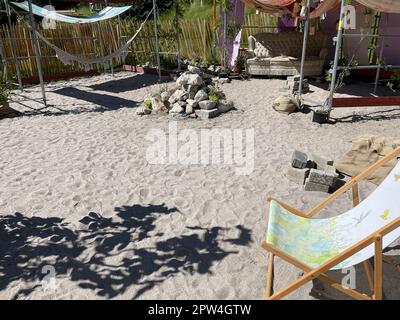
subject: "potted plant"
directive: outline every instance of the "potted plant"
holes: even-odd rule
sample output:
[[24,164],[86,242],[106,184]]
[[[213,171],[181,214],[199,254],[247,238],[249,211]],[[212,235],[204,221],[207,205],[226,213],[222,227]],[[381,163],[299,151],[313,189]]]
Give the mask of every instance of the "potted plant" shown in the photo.
[[239,54],[237,58],[236,57],[235,65],[233,69],[234,72],[236,73],[240,73],[244,70],[245,66],[245,56],[243,54]]

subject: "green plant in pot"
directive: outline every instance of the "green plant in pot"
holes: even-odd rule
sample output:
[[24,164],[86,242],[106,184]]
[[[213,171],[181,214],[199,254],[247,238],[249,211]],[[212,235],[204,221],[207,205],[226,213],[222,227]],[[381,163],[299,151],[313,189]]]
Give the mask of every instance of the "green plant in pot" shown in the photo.
[[235,61],[235,65],[233,71],[237,73],[241,73],[245,68],[245,56],[243,54],[239,54]]

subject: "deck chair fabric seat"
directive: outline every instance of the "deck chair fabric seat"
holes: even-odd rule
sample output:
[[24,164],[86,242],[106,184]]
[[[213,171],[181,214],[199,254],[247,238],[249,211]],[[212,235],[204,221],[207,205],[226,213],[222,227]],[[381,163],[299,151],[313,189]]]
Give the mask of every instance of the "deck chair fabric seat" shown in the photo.
[[[373,299],[382,299],[382,251],[400,237],[400,160],[385,179],[368,198],[361,202],[359,200],[358,184],[373,172],[394,159],[400,157],[400,147],[392,152],[372,165],[363,172],[352,178],[349,182],[307,213],[297,210],[274,198],[269,197],[270,205],[268,227],[266,237],[261,246],[270,252],[268,269],[266,295],[266,299],[280,299],[314,278],[319,278],[336,289],[357,299],[371,299],[371,297],[352,289],[344,287],[325,274],[328,271],[348,268],[363,262]],[[277,293],[273,294],[273,268],[275,255],[279,256],[288,262],[304,270],[305,275]],[[350,189],[352,190],[354,207],[345,213],[331,218],[312,218],[325,206]],[[367,261],[374,256],[374,277]]]
[[[275,201],[271,201],[267,236],[265,241],[283,251],[312,268],[318,267],[350,247],[383,227],[400,216],[400,161],[395,168],[378,188],[366,199],[354,208],[341,215],[326,219],[306,218],[300,217],[286,210]],[[371,245],[330,270],[337,270],[344,269],[358,264],[374,256],[374,246]],[[400,237],[400,228],[383,237],[383,249]]]

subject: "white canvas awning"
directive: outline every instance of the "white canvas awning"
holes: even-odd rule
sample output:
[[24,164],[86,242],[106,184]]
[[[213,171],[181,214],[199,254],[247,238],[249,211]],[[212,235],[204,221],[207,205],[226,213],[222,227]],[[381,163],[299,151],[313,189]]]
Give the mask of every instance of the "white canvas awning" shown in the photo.
[[[113,18],[123,13],[131,8],[131,6],[111,7],[107,7],[102,10],[98,13],[91,16],[79,18],[60,14],[55,11],[51,11],[36,5],[32,4],[32,10],[33,14],[45,18],[67,23],[77,23],[81,24],[86,23],[92,23]],[[29,12],[29,5],[27,1],[22,2],[10,2],[14,5],[28,12]]]

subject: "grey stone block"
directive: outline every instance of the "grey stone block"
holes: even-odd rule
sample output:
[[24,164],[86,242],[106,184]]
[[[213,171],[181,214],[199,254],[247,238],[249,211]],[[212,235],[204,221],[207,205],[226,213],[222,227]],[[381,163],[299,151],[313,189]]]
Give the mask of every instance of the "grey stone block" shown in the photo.
[[199,104],[200,109],[209,110],[215,109],[216,108],[216,104],[213,102],[209,100],[203,100],[205,101],[200,101]]
[[318,183],[310,182],[308,178],[305,184],[305,191],[312,191],[328,193],[330,189],[331,188],[327,185],[320,184]]
[[314,169],[313,168],[310,172],[309,177],[309,181],[313,183],[316,183],[329,186],[333,186],[337,177],[338,176],[334,173],[329,173],[325,171]]
[[307,154],[304,153],[297,150],[295,150],[292,156],[292,167],[300,169],[302,169],[306,168],[307,164],[308,158]]
[[334,162],[325,158],[312,153],[309,159],[313,161],[315,164],[316,169],[321,170],[326,170],[328,166],[332,166]]
[[287,172],[287,178],[291,181],[300,185],[304,185],[305,182],[309,175],[310,171],[311,170],[307,168],[301,169],[290,167]]
[[198,109],[194,111],[196,112],[195,113],[200,119],[205,120],[213,118],[219,115],[220,114],[218,109],[205,110],[203,109]]

